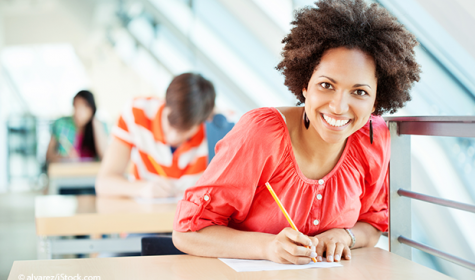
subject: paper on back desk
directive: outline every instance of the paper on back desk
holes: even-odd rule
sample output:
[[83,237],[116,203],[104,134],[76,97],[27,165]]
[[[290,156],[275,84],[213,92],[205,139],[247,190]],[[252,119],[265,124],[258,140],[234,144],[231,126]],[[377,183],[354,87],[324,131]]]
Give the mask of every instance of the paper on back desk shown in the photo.
[[343,266],[339,263],[331,262],[319,262],[315,263],[311,262],[306,265],[281,264],[266,260],[252,260],[236,259],[218,258],[223,262],[233,269],[238,272],[259,271],[282,270],[293,270],[298,269],[317,268],[321,268],[338,267]]

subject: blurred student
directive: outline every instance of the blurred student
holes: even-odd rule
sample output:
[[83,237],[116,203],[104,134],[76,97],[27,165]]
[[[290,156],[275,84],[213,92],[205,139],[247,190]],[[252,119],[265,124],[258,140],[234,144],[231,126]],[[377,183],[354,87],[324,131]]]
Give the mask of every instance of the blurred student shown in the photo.
[[[207,166],[208,150],[204,121],[212,114],[215,102],[215,92],[213,84],[199,74],[185,73],[174,78],[167,89],[166,93],[165,102],[153,97],[134,99],[125,109],[119,119],[117,126],[113,128],[113,139],[105,155],[96,183],[96,194],[101,195],[106,195],[151,198],[181,196],[186,188],[194,185]],[[133,164],[131,181],[124,177],[130,159]]]
[[89,91],[84,90],[78,92],[73,99],[74,112],[72,117],[63,117],[55,121],[52,127],[52,136],[47,151],[46,160],[49,162],[101,159],[103,155],[107,141],[107,136],[104,125],[94,117],[96,110],[96,106],[93,94]]

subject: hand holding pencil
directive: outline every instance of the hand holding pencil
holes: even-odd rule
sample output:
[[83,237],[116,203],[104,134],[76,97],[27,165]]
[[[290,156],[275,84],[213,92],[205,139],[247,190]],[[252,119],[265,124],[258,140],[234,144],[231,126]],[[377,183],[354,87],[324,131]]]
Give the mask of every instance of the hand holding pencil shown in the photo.
[[292,228],[285,228],[278,234],[274,240],[275,254],[274,256],[270,256],[270,259],[277,262],[284,263],[305,264],[309,263],[310,259],[315,263],[317,255],[315,247],[318,243],[318,239],[313,237],[309,237],[299,232],[297,228],[282,204],[269,183],[266,183],[266,186]]
[[161,166],[148,154],[148,158],[154,168],[160,176],[156,176],[153,180],[145,181],[143,182],[139,191],[139,196],[143,198],[148,199],[168,197],[172,197],[176,195],[176,190],[174,186]]

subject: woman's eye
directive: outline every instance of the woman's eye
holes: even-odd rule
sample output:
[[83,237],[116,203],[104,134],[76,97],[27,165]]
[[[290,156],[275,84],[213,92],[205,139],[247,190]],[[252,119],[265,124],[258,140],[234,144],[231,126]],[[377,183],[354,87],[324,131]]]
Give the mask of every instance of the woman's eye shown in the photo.
[[332,89],[332,85],[328,83],[324,82],[320,84],[323,88],[328,89]]
[[355,91],[356,95],[362,96],[367,95],[367,92],[363,90],[357,90]]

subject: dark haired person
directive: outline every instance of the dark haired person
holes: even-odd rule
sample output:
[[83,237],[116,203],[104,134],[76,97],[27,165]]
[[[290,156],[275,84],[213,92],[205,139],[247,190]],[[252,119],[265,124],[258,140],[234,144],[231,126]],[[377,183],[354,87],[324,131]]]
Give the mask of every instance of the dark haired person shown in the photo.
[[93,95],[90,91],[83,90],[77,93],[73,99],[73,105],[74,111],[72,117],[62,117],[54,122],[52,128],[52,136],[47,151],[46,158],[48,162],[54,162],[68,160],[90,160],[102,158],[107,142],[107,136],[104,125],[94,117],[96,110],[96,106]]
[[[185,73],[174,78],[167,89],[165,102],[153,97],[135,99],[126,107],[113,131],[114,137],[104,157],[96,184],[96,194],[105,195],[151,198],[181,196],[186,188],[194,185],[205,169],[208,161],[208,149],[205,132],[204,122],[211,114],[214,108],[215,100],[215,92],[213,84],[198,74],[190,73]],[[131,159],[133,166],[133,175],[131,180],[125,179],[124,174]],[[155,165],[159,166],[160,172]]]
[[[368,5],[362,0],[325,0],[316,2],[316,7],[307,7],[296,12],[292,30],[284,39],[283,59],[277,67],[285,77],[285,84],[304,107],[262,108],[250,111],[241,118],[234,128],[216,147],[216,156],[196,185],[185,192],[184,198],[178,205],[174,223],[173,242],[178,249],[189,254],[212,257],[256,259],[266,259],[281,263],[307,264],[314,257],[321,261],[325,253],[328,262],[351,259],[351,248],[375,246],[382,232],[388,230],[388,166],[390,155],[390,138],[388,129],[380,115],[385,112],[393,113],[410,99],[409,91],[413,83],[419,80],[420,67],[415,60],[414,48],[417,44],[415,37],[384,9],[376,4]],[[264,185],[269,182],[301,233],[290,228],[286,219]]]

